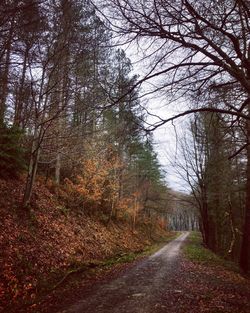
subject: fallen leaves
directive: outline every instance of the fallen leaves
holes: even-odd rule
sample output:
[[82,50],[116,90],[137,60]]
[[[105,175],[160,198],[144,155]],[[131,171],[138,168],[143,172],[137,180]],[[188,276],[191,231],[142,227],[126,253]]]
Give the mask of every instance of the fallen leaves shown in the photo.
[[249,301],[250,295],[250,282],[237,273],[227,270],[221,266],[214,266],[195,263],[184,259],[182,262],[178,281],[177,277],[176,285],[182,292],[180,296],[178,296],[178,300],[183,307],[193,307],[191,312],[196,313],[212,312],[243,313],[250,313],[250,305]]
[[[23,184],[22,178],[20,181],[6,181],[0,180],[0,213],[1,217],[0,224],[0,311],[13,312],[19,307],[18,312],[36,309],[36,300],[38,295],[50,288],[51,279],[59,281],[65,271],[75,267],[80,263],[95,259],[102,260],[122,251],[132,251],[139,250],[150,241],[144,233],[138,232],[134,234],[128,225],[122,224],[118,225],[111,222],[107,228],[101,222],[85,215],[81,212],[68,211],[66,215],[62,209],[63,205],[46,187],[39,179],[34,190],[34,197],[30,214],[20,211],[19,204],[22,198]],[[13,196],[12,190],[15,190],[15,196]],[[18,305],[21,305],[22,309]]]

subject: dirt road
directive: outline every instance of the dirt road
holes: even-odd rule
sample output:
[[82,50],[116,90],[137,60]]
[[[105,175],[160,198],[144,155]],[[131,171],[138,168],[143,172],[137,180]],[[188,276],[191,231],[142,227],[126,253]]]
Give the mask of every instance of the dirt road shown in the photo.
[[173,294],[178,295],[182,293],[176,284],[179,276],[180,259],[180,248],[187,237],[189,233],[185,232],[176,239],[169,243],[156,253],[135,266],[135,267],[126,272],[120,277],[107,283],[97,286],[87,294],[85,294],[81,300],[70,308],[59,312],[68,313],[142,313],[163,312],[171,312],[178,312],[176,311],[171,311],[171,307],[175,298],[170,295]]
[[[181,248],[190,233],[185,232],[153,255],[137,262],[133,263],[115,276],[109,276],[105,280],[94,282],[88,286],[76,290],[72,290],[71,297],[65,298],[62,294],[54,310],[51,306],[40,312],[50,313],[54,312],[59,313],[178,313],[250,313],[250,284],[249,279],[242,277],[239,273],[226,269],[223,265],[201,264],[203,263],[192,262],[185,258]],[[68,304],[73,302],[73,306]]]

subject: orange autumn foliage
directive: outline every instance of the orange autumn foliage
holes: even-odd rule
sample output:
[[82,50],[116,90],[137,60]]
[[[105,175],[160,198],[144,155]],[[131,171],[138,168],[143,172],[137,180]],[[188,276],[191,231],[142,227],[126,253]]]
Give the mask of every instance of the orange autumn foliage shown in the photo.
[[90,208],[94,209],[106,204],[109,205],[118,199],[119,184],[117,172],[123,166],[117,157],[113,157],[108,160],[104,158],[95,158],[87,159],[82,161],[82,166],[79,173],[73,181],[69,179],[65,179],[66,188],[67,193],[74,196],[78,202],[80,202],[83,206],[83,208]]

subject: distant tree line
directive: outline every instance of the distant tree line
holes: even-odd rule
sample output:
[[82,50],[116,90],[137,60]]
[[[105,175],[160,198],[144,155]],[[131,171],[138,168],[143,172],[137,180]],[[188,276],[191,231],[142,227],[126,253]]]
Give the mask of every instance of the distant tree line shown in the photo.
[[170,207],[167,213],[167,226],[170,230],[179,231],[199,231],[201,227],[200,222],[199,215],[199,211],[195,205],[193,195],[188,194],[174,191],[170,191],[171,197]]

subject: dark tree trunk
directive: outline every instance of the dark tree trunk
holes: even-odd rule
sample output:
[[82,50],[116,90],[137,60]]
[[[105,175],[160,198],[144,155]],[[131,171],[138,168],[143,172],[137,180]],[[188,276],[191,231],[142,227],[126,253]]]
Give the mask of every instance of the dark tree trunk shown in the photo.
[[[243,233],[243,234],[240,259],[240,266],[245,273],[246,271],[246,273],[250,271],[250,121],[247,121],[247,135],[248,139],[247,154],[247,170],[246,177],[247,175],[246,192],[245,214]],[[249,108],[249,116],[250,114],[250,103],[248,104]]]
[[[204,206],[203,209],[204,210],[202,214],[202,222],[204,234],[204,239],[206,246],[209,246],[210,231],[209,230],[209,222],[207,208],[204,209]],[[205,206],[206,208],[206,205]]]
[[29,45],[27,45],[24,54],[24,58],[23,65],[22,74],[20,82],[20,85],[17,92],[16,98],[15,111],[14,118],[14,122],[13,122],[15,126],[20,127],[22,122],[22,118],[23,108],[24,103],[23,94],[25,79],[27,67],[27,62],[30,48]]
[[14,30],[14,17],[13,17],[11,22],[11,26],[9,32],[7,41],[6,46],[5,58],[4,67],[3,69],[0,68],[2,71],[0,78],[0,123],[3,123],[6,109],[6,101],[8,93],[9,76],[10,64],[10,57],[11,53],[13,36]]
[[38,163],[40,154],[41,134],[41,130],[36,129],[35,131],[33,145],[32,143],[32,148],[29,165],[28,175],[26,181],[26,185],[24,193],[23,202],[23,207],[27,207],[29,205],[31,198],[33,188],[36,176]]

